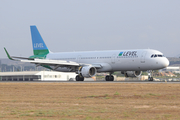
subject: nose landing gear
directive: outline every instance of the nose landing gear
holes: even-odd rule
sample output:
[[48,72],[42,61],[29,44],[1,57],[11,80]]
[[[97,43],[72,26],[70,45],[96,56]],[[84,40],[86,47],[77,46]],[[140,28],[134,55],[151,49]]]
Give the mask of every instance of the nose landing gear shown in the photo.
[[153,81],[153,78],[151,74],[152,74],[152,70],[148,70],[147,73],[148,71],[148,81]]

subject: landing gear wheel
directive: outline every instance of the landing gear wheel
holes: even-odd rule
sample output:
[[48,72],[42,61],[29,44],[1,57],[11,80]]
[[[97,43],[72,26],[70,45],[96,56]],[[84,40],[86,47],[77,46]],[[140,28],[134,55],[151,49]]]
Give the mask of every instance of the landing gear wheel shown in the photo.
[[153,78],[151,74],[154,72],[151,70],[146,71],[148,72],[148,81],[153,81]]
[[83,77],[79,75],[76,76],[76,81],[84,81],[84,77]]
[[112,81],[114,81],[114,76],[112,75],[111,74],[109,80]]
[[109,81],[109,77],[111,76],[107,75],[105,78],[106,81]]
[[106,81],[114,81],[114,76],[112,75],[107,75],[105,78]]
[[148,77],[148,81],[153,81],[153,77]]

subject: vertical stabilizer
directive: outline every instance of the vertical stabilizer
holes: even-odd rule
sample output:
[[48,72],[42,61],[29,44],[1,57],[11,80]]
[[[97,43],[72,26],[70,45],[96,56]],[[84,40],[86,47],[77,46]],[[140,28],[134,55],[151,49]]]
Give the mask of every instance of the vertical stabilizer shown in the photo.
[[43,57],[44,58],[49,52],[49,51],[47,47],[40,34],[36,26],[30,26],[31,31],[32,43],[34,55],[34,57]]

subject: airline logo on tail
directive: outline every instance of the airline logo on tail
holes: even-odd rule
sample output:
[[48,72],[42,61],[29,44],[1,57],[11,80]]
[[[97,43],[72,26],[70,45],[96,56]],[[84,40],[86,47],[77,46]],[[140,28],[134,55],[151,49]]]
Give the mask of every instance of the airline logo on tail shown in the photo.
[[44,48],[43,43],[34,43],[34,48]]

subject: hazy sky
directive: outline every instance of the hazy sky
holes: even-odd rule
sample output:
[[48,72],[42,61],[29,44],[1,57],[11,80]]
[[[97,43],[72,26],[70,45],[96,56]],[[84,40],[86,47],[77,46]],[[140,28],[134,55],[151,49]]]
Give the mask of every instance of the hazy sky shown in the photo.
[[7,58],[3,48],[3,46],[7,48],[8,52],[12,55],[28,57],[33,54],[32,47],[30,29],[30,25],[36,25],[49,49],[53,52],[76,51],[85,51],[106,50],[139,49],[149,48],[158,50],[164,53],[164,55],[170,57],[177,56],[180,52],[180,0],[0,0],[0,58]]

